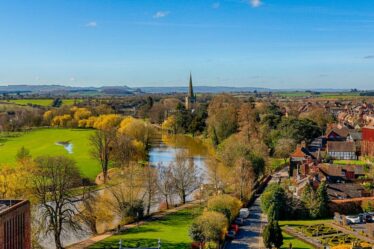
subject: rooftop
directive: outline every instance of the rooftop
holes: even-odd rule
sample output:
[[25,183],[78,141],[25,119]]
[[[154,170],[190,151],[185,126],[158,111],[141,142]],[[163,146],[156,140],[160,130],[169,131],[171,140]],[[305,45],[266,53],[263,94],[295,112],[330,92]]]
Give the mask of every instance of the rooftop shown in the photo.
[[21,202],[21,200],[0,200],[0,214],[12,206]]

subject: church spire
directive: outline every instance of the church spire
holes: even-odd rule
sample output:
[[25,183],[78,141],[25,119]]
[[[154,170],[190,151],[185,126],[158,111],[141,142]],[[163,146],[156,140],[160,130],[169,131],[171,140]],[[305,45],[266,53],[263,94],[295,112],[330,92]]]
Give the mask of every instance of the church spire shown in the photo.
[[190,71],[189,87],[189,97],[193,98],[194,96],[193,90],[192,79],[192,75]]

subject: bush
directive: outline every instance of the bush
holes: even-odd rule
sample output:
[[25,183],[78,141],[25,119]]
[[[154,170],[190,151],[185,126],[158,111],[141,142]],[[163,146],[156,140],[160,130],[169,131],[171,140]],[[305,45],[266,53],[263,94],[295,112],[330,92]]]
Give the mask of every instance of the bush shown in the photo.
[[198,241],[202,243],[209,242],[219,242],[223,240],[227,230],[228,222],[226,218],[222,213],[210,211],[205,212],[194,221],[190,228],[189,235],[194,241]]
[[238,199],[229,195],[217,195],[219,196],[215,196],[208,200],[208,202],[207,207],[209,211],[213,211],[221,213],[231,222],[232,221],[238,216],[240,208],[242,207],[242,202]]

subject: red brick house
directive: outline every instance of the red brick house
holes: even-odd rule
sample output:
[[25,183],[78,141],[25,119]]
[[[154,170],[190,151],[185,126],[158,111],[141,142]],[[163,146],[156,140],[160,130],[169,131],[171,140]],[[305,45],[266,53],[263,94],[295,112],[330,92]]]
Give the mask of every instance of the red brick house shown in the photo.
[[31,224],[30,209],[30,205],[29,201],[25,200],[0,200],[0,249],[31,249]]
[[361,150],[361,154],[364,156],[374,156],[374,126],[367,126],[362,128],[362,135]]

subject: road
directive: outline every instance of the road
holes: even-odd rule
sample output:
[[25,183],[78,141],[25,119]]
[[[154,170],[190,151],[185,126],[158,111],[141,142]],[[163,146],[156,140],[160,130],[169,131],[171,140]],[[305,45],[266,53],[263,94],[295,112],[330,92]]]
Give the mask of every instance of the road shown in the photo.
[[[264,227],[267,223],[267,217],[262,211],[260,207],[260,198],[257,198],[253,205],[250,208],[250,215],[244,222],[243,226],[241,226],[236,238],[227,245],[227,249],[263,249],[265,248],[263,244],[262,235],[262,231]],[[269,184],[274,183],[278,183],[282,181],[282,179],[286,179],[288,176],[288,168],[284,168],[284,169],[272,175],[272,178]]]
[[260,249],[264,248],[262,238],[262,233],[263,227],[267,224],[267,220],[266,216],[262,212],[260,206],[260,200],[261,199],[257,198],[254,204],[250,209],[250,217],[244,220],[244,225],[240,227],[240,230],[236,237],[232,242],[228,244],[227,249],[246,249],[253,248]]

